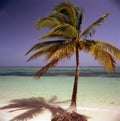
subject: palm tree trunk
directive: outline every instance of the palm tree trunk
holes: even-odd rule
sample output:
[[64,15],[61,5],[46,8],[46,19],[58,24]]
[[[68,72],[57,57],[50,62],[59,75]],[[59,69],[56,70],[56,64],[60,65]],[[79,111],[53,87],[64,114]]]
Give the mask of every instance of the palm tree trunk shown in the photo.
[[75,76],[73,89],[71,103],[70,107],[76,108],[74,109],[76,110],[77,94],[78,89],[78,85],[79,71],[79,54],[78,45],[76,45],[76,67]]

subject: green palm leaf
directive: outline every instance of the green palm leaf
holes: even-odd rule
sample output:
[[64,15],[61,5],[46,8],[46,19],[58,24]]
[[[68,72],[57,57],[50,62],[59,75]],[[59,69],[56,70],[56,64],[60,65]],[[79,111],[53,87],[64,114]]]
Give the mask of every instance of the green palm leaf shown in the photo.
[[92,54],[95,58],[97,60],[105,67],[108,71],[113,72],[115,68],[115,62],[113,58],[108,52],[101,48],[97,46],[92,46],[89,52],[91,53],[89,54]]
[[42,42],[35,45],[26,53],[26,55],[30,53],[30,52],[34,52],[30,58],[27,60],[29,61],[33,59],[35,59],[41,56],[42,55],[48,53],[46,52],[50,52],[51,49],[55,48],[64,43],[65,43],[65,40],[60,40],[56,41],[52,41]]
[[67,22],[68,23],[74,26],[76,26],[76,8],[73,3],[72,4],[70,0],[66,0],[66,1],[59,4],[54,7],[54,10],[58,12],[59,13],[63,14]]
[[50,49],[46,55],[46,60],[51,60],[56,58],[60,58],[58,59],[60,60],[64,58],[68,58],[69,59],[75,51],[76,49],[75,50],[76,46],[76,43],[73,41],[69,41],[63,44],[60,44],[60,45],[53,48],[51,48],[51,51]]
[[[34,76],[37,77],[39,77],[44,73],[50,68],[57,64],[59,62],[57,61],[63,60],[61,59],[68,57],[66,58],[70,58],[75,51],[76,43],[73,41],[69,41],[71,42],[67,42],[64,44],[60,44],[56,46],[49,48],[49,50],[44,52],[47,52],[45,53],[46,57],[46,60],[49,60],[49,63],[43,67],[43,68],[36,72]],[[39,53],[38,55],[40,55]]]
[[66,22],[64,16],[63,16],[60,14],[56,12],[54,12],[48,15],[48,16],[52,18],[53,19],[54,19],[60,23],[65,23]]
[[31,49],[27,51],[25,55],[27,55],[31,52],[42,48],[47,47],[53,46],[64,43],[66,41],[64,40],[53,40],[55,41],[50,41],[42,42],[35,44]]
[[78,33],[74,27],[68,24],[60,24],[55,27],[49,32],[45,34],[44,34],[39,38],[42,39],[50,37],[56,37],[69,38],[73,38],[77,36],[78,34]]
[[99,46],[93,41],[89,42],[91,41],[81,41],[80,44],[80,49],[84,51],[89,53],[94,56],[94,58],[100,62],[108,71],[113,72],[115,68],[115,62],[111,54],[106,50],[100,46]]
[[35,26],[37,30],[38,30],[44,27],[52,28],[56,26],[58,23],[59,22],[54,19],[50,17],[45,17],[43,18],[42,18],[37,21]]
[[82,17],[83,19],[83,14],[82,10],[81,10],[78,8],[77,7],[76,14],[76,18],[77,16],[76,23],[76,27],[79,33],[80,32],[81,32],[80,28],[81,30],[82,19],[83,21]]
[[35,75],[33,76],[38,78],[50,68],[54,66],[58,63],[59,59],[60,58],[56,58],[56,59],[51,60],[48,64],[43,67],[34,74]]
[[116,47],[109,43],[98,40],[88,40],[86,41],[93,42],[94,42],[94,44],[102,48],[107,51],[113,56],[115,57],[113,58],[117,58],[115,59],[120,60],[120,50]]
[[37,77],[39,77],[44,73],[50,68],[57,64],[58,62],[58,61],[62,60],[62,59],[67,57],[68,58],[72,57],[71,56],[75,51],[75,45],[77,45],[73,42],[67,42],[69,43],[59,45],[54,47],[53,49],[53,47],[48,50],[50,51],[46,51],[46,60],[49,60],[50,62],[39,70],[39,71],[36,72],[34,76]]
[[101,25],[101,22],[104,22],[105,18],[110,14],[108,13],[107,13],[103,15],[98,19],[91,24],[81,33],[81,37],[85,37],[85,38],[89,35],[91,38],[91,35],[95,33],[95,26],[97,26]]

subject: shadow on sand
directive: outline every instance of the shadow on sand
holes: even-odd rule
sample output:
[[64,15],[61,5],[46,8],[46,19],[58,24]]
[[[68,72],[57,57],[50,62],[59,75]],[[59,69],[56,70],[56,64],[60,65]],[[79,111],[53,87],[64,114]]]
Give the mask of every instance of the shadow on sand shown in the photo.
[[[70,100],[58,102],[56,96],[54,96],[52,97],[48,100],[47,100],[42,97],[34,97],[30,98],[20,99],[11,100],[9,104],[5,106],[0,108],[1,110],[5,109],[9,109],[10,111],[8,112],[13,112],[23,110],[25,110],[25,112],[13,118],[11,121],[23,121],[31,119],[37,115],[41,113],[46,110],[46,109],[50,111],[52,115],[52,117],[51,121],[88,121],[86,120],[86,116],[81,115],[76,113],[76,112],[70,114],[66,112],[67,111],[62,108],[58,106],[57,105],[57,104],[69,102]],[[78,118],[78,120],[74,118],[77,118],[76,115],[81,118],[83,119],[79,120]],[[62,120],[63,116],[65,116],[64,120],[63,118]],[[70,120],[69,119],[70,117]]]

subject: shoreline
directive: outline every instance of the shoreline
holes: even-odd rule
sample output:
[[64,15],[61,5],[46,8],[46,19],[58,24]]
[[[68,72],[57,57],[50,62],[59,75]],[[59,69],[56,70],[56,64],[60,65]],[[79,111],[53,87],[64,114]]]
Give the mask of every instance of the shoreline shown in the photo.
[[[120,121],[120,111],[119,107],[118,109],[107,108],[93,107],[78,107],[77,110],[78,113],[81,114],[85,115],[85,116],[89,117],[88,120],[89,121]],[[9,110],[7,109],[5,110],[0,110],[0,121],[9,121],[16,116],[24,112],[25,110],[18,111],[12,112],[8,112]],[[47,109],[45,110],[41,113],[37,115],[37,116],[33,118],[28,120],[29,121],[52,121],[50,120],[52,115],[51,115],[50,111],[47,110]],[[60,107],[62,107],[62,108],[66,109],[67,106],[65,105]],[[1,103],[0,107],[4,106],[6,105],[2,105]]]

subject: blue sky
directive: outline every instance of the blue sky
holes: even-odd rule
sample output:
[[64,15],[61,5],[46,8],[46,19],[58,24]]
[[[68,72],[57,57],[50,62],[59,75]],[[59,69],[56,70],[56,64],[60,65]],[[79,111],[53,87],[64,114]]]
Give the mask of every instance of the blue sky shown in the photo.
[[[26,62],[29,57],[30,56],[26,57],[24,55],[27,50],[32,47],[32,45],[38,42],[39,41],[38,39],[41,34],[44,33],[44,29],[40,31],[35,30],[34,25],[37,19],[45,16],[49,14],[52,9],[52,7],[58,3],[63,0],[1,0],[0,3],[0,66],[41,66],[45,64],[43,57],[40,58],[36,60],[34,60],[30,62]],[[119,16],[120,10],[120,4],[119,0],[72,0],[76,5],[84,10],[83,26],[82,27],[83,29],[92,22],[98,18],[103,14],[107,12],[111,13],[101,27],[96,27],[96,32],[94,36],[93,35],[93,39],[103,40],[112,44],[120,48],[120,14]],[[95,65],[96,66],[100,64],[90,55],[89,55],[82,52],[80,54],[80,58],[81,66],[91,66]],[[74,54],[73,57],[69,60],[70,61],[66,60],[61,61],[58,65],[66,65],[71,66],[75,65],[75,61]],[[120,62],[116,64],[120,66]]]

